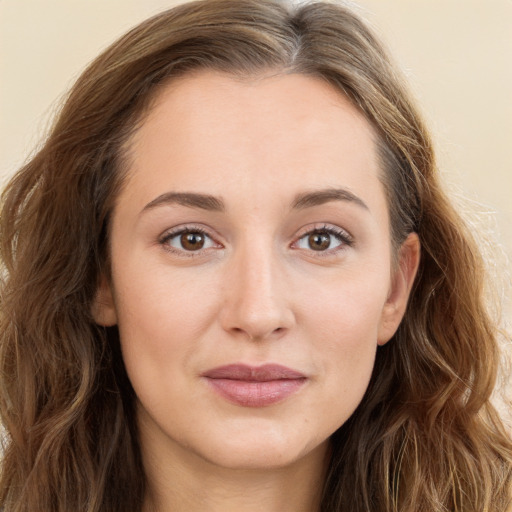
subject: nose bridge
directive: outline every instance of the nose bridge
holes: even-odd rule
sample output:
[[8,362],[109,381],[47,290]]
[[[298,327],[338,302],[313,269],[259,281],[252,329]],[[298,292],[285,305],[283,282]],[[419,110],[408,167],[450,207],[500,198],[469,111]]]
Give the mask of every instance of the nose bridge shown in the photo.
[[232,332],[245,333],[250,339],[261,339],[290,327],[293,322],[293,314],[289,306],[285,283],[285,276],[279,256],[275,250],[271,241],[264,241],[261,236],[258,240],[247,240],[235,249],[228,276],[229,281],[226,285],[226,298],[224,306],[223,318],[224,328]]

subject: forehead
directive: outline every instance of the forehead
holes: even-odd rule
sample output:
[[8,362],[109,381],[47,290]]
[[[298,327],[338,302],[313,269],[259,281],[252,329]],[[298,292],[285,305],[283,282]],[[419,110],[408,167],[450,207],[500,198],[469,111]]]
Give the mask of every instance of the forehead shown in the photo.
[[293,196],[305,189],[345,187],[356,193],[377,191],[380,186],[379,169],[374,132],[370,124],[342,93],[321,79],[299,74],[280,74],[241,79],[214,71],[201,71],[171,81],[160,91],[144,121],[130,141],[130,162],[128,180],[136,182],[137,195],[145,195],[148,201],[162,189],[191,190],[223,196],[233,188],[239,196],[243,192],[250,194],[272,190],[285,190]]

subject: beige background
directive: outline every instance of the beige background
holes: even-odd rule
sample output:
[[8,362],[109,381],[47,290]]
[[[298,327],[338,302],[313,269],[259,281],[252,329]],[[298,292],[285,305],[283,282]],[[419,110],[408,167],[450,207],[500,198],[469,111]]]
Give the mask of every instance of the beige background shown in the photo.
[[[357,7],[382,36],[405,71],[435,136],[441,169],[449,186],[476,201],[476,210],[497,213],[484,215],[508,254],[512,252],[512,0],[360,0]],[[37,143],[61,97],[85,64],[122,33],[142,19],[178,2],[170,0],[0,0],[0,179],[5,180],[19,165]]]

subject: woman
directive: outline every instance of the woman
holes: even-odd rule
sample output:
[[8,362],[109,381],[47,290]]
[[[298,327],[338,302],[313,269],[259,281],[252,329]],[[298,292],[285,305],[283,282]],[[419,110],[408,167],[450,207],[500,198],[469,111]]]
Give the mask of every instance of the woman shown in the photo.
[[497,329],[486,313],[483,294],[483,265],[474,241],[440,189],[430,139],[387,55],[364,24],[346,8],[322,2],[293,8],[276,1],[210,0],[184,5],[161,14],[135,28],[95,60],[74,86],[43,149],[10,181],[3,198],[1,245],[5,268],[2,293],[1,408],[6,435],[0,503],[5,511],[321,510],[326,511],[506,511],[510,505],[512,443],[489,400],[497,372]]

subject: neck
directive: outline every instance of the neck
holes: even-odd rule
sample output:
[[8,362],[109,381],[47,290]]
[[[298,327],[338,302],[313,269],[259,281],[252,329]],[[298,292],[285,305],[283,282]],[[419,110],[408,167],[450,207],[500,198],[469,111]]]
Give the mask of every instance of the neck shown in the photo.
[[322,445],[301,459],[284,467],[270,468],[223,468],[196,455],[188,453],[179,454],[174,446],[172,459],[166,459],[162,452],[150,454],[143,454],[148,486],[143,512],[192,512],[208,510],[210,512],[248,512],[264,510],[268,512],[316,512],[320,510],[321,496],[329,455],[327,445]]

